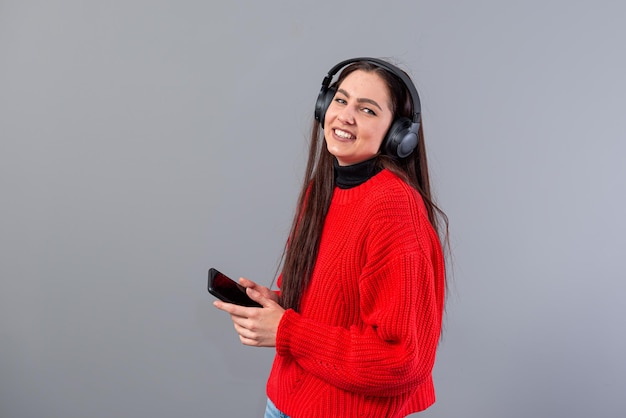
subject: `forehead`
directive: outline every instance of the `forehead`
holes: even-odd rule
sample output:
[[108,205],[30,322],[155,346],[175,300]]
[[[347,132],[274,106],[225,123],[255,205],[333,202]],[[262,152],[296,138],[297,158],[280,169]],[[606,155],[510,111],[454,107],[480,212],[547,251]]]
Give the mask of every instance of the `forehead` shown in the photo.
[[338,88],[346,91],[349,95],[359,99],[368,99],[373,100],[381,104],[385,104],[391,110],[391,100],[388,86],[381,76],[375,72],[371,71],[356,70],[348,75],[339,85]]

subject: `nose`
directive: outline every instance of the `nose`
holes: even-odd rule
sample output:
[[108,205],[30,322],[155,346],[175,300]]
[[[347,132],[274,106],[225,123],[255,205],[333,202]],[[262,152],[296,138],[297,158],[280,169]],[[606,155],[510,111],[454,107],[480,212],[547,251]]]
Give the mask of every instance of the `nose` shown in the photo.
[[354,124],[355,121],[353,112],[350,106],[345,106],[339,113],[337,117],[340,122],[349,125]]

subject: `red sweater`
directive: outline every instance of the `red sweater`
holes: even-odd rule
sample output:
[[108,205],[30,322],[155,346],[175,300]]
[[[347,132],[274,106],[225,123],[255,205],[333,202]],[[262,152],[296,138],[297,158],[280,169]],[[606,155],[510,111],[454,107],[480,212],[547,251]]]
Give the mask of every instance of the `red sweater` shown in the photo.
[[428,408],[435,400],[432,372],[441,326],[444,291],[444,262],[440,242],[428,219],[425,207],[419,194],[388,170],[383,170],[365,183],[350,189],[336,189],[326,218],[317,260],[311,281],[302,299],[300,313],[287,309],[278,327],[275,358],[267,385],[267,394],[279,409],[292,418],[339,418],[362,417],[385,418],[401,417]]

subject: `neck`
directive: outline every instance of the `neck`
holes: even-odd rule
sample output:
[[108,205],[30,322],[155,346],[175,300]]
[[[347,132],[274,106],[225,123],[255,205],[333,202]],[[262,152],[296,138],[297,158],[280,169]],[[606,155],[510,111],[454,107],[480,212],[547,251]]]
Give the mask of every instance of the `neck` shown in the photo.
[[343,166],[340,165],[335,157],[334,162],[335,184],[342,189],[348,189],[359,185],[365,182],[382,170],[382,168],[378,161],[377,156],[370,159],[353,165]]

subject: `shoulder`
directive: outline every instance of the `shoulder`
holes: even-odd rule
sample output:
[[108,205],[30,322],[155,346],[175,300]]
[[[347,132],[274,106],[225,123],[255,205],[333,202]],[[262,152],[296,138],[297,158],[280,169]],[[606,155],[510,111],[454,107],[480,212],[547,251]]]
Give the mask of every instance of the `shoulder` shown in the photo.
[[367,198],[368,221],[370,233],[370,239],[377,241],[381,240],[391,242],[398,248],[403,246],[412,247],[416,245],[423,247],[429,247],[432,236],[432,226],[429,220],[425,204],[419,192],[395,174],[387,170],[383,170],[375,180],[377,181]]
[[414,263],[420,261],[432,260],[437,251],[438,241],[436,234],[429,220],[427,211],[423,200],[419,192],[390,171],[384,170],[371,180],[377,180],[367,198],[367,227],[368,233],[365,240],[365,248],[368,255],[370,272],[373,277],[378,277],[379,272],[391,265],[408,262]]
[[416,213],[427,214],[425,205],[419,192],[398,176],[390,171],[385,169],[378,174],[373,178],[373,184],[367,199],[372,210],[383,213],[389,212],[389,216],[397,214],[398,216],[415,215]]

